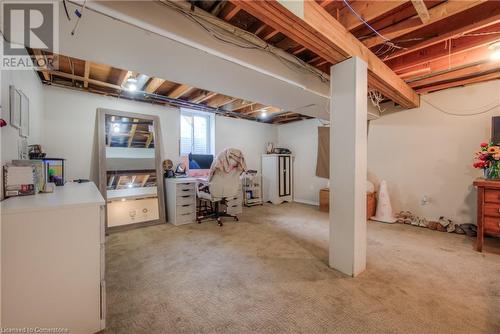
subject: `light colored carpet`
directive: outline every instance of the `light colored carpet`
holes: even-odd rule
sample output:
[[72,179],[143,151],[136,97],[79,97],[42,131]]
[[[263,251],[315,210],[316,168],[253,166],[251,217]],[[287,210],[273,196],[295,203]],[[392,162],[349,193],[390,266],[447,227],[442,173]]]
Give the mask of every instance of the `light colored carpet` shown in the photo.
[[328,215],[320,212],[314,207],[298,204],[284,204],[279,206],[268,205],[246,209],[239,223],[228,220],[221,229],[213,222],[175,227],[169,224],[116,233],[108,237],[106,249],[108,312],[106,333],[500,333],[500,239],[487,239],[484,253],[473,252],[471,239],[462,235],[448,234],[410,226],[368,222],[368,269],[357,278],[347,277],[328,267]]

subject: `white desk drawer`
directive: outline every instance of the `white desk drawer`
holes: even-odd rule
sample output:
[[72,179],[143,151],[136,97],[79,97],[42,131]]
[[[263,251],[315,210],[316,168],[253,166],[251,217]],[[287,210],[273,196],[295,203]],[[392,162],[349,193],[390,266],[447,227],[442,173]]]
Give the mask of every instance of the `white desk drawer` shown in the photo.
[[176,204],[176,206],[182,206],[188,204],[196,205],[196,196],[193,194],[190,195],[185,195],[177,197]]
[[177,189],[176,193],[176,197],[179,198],[185,196],[194,196],[195,194],[195,190],[193,187],[192,189],[188,188],[180,188],[182,189]]
[[195,203],[193,203],[189,204],[177,205],[176,210],[176,215],[188,213],[195,213],[196,210]]
[[242,207],[241,202],[240,204],[236,204],[229,206],[229,204],[226,208],[226,212],[231,215],[235,215],[243,213],[242,212]]
[[192,212],[184,213],[180,213],[178,212],[176,216],[176,220],[175,225],[179,225],[192,223],[195,222],[196,218],[196,213]]

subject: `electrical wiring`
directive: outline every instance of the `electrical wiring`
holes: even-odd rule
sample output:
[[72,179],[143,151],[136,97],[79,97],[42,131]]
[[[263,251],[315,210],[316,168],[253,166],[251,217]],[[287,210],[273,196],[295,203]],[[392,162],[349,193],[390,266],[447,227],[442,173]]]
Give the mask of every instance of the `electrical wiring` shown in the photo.
[[75,14],[77,17],[77,19],[73,28],[71,32],[71,35],[74,35],[82,17],[83,13],[84,10],[86,6],[87,0],[84,0],[79,12],[78,8],[76,11],[75,9]]
[[170,8],[175,10],[199,26],[214,38],[221,42],[242,48],[258,50],[269,53],[280,61],[284,65],[290,69],[317,76],[323,82],[328,82],[328,78],[319,71],[311,68],[310,65],[299,58],[295,57],[293,62],[285,58],[278,54],[274,49],[282,51],[264,42],[262,46],[248,41],[243,41],[240,39],[243,34],[252,38],[256,38],[255,34],[234,27],[231,32],[221,28],[207,21],[197,17],[191,12],[176,4],[171,1],[159,1],[159,3]]
[[[445,110],[440,107],[421,97],[421,101],[422,100],[429,105],[438,111],[439,111],[445,114],[453,116],[465,117],[470,116],[475,116],[487,113],[499,107],[500,107],[500,102],[496,102],[495,101],[493,105],[488,105],[477,108],[465,110],[461,110],[466,112],[468,113],[462,113],[450,111]],[[483,110],[482,111],[483,108],[487,108]]]
[[365,20],[362,17],[359,13],[357,13],[355,9],[351,6],[347,0],[343,0],[343,1],[346,6],[353,14],[353,15],[357,17],[359,21],[360,21],[368,28],[378,36],[382,39],[384,40],[384,44],[386,44],[395,49],[405,49],[402,47],[397,45],[389,39],[385,37],[385,36],[381,34],[374,28]]

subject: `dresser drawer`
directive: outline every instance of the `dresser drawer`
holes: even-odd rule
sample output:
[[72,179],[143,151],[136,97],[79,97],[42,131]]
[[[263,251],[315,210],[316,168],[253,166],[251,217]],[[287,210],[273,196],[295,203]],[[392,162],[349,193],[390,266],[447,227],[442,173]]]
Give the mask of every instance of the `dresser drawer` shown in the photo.
[[180,225],[185,224],[194,223],[196,219],[196,213],[192,212],[193,213],[180,213],[178,212],[176,216],[175,226],[176,225]]
[[488,216],[484,217],[484,230],[486,233],[499,234],[500,234],[500,216],[499,218],[495,217],[486,217]]
[[196,211],[196,207],[194,202],[192,203],[190,203],[177,205],[176,209],[176,213],[178,214],[191,213],[195,213]]
[[179,206],[185,205],[188,204],[195,205],[196,196],[193,194],[188,194],[181,196],[177,197],[176,201],[176,205]]
[[178,198],[191,195],[192,196],[196,195],[195,194],[195,190],[194,187],[178,187],[176,193],[176,197]]
[[486,203],[483,208],[485,217],[486,216],[495,217],[500,217],[500,204],[498,205]]
[[496,203],[500,204],[500,190],[492,189],[485,189],[484,196],[484,201],[488,203]]

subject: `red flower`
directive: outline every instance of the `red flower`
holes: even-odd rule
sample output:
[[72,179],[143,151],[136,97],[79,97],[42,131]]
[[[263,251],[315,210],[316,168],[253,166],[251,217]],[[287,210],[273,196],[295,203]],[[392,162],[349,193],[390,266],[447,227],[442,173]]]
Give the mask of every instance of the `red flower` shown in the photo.
[[488,147],[488,143],[484,142],[479,145],[484,148],[487,147]]

